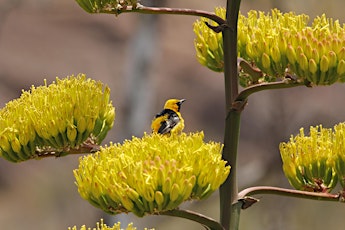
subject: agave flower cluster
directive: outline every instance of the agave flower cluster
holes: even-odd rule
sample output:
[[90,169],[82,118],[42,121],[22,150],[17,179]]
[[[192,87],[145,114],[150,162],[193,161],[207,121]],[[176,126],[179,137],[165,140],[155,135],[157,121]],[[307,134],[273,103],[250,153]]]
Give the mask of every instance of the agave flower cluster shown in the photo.
[[[137,228],[133,226],[133,224],[132,223],[128,224],[126,228],[125,229],[121,228],[121,224],[120,222],[116,223],[111,227],[104,224],[103,219],[101,219],[100,223],[98,222],[97,221],[96,228],[92,228],[92,230],[136,230]],[[77,226],[69,227],[68,230],[91,230],[91,228],[88,228],[84,225],[79,228],[75,227]],[[144,228],[144,230],[149,230],[146,228]],[[152,228],[151,230],[153,230]]]
[[121,10],[129,8],[130,6],[133,10],[139,6],[138,1],[139,0],[76,0],[77,2],[86,12],[91,13],[114,13],[118,12],[118,14]]
[[229,174],[230,166],[226,166],[226,162],[221,159],[221,152],[222,146],[218,143],[204,143],[203,138],[203,133],[185,134],[166,136],[158,134],[145,135],[141,138],[134,138],[121,144],[113,144],[92,155],[81,158],[79,166],[74,172],[79,193],[85,199],[95,206],[111,214],[132,212],[139,217],[149,214],[156,214],[177,208],[183,201],[194,199],[205,199],[223,183]]
[[[201,65],[203,65],[214,71],[218,72],[222,72],[224,68],[224,64],[223,59],[224,59],[222,33],[216,33],[207,26],[204,22],[208,22],[212,26],[218,26],[215,22],[202,18],[194,23],[194,32],[196,36],[194,43],[195,46],[197,59]],[[220,17],[224,19],[226,12],[225,8],[215,8],[215,14]]]
[[[252,10],[248,12],[247,16],[240,14],[238,21],[238,55],[257,67],[265,74],[257,83],[275,81],[289,74],[297,77],[298,80],[302,82],[306,81],[315,85],[328,85],[338,82],[345,82],[345,27],[338,22],[323,15],[314,19],[311,26],[308,26],[309,18],[307,15],[297,15],[294,13],[281,13],[279,10],[275,9],[269,14]],[[215,71],[223,72],[223,43],[221,34],[217,34],[205,25],[206,19],[201,19],[194,24],[194,30],[196,34],[195,44],[197,56],[200,63]],[[240,76],[248,78],[240,80],[244,87],[253,83],[248,75],[244,74]],[[225,18],[225,8],[217,8],[215,13],[219,16]]]
[[86,79],[85,75],[78,75],[77,77],[71,76],[64,79],[56,78],[56,81],[51,84],[37,87],[32,86],[29,91],[23,91],[20,98],[10,101],[0,112],[0,155],[11,162],[18,162],[49,155],[60,156],[68,153],[72,150],[77,150],[83,147],[84,144],[99,144],[105,137],[108,131],[112,128],[115,116],[115,110],[110,101],[110,89],[101,83],[90,79]]
[[334,131],[330,128],[323,128],[322,126],[310,127],[310,135],[305,135],[303,127],[302,129],[301,127],[299,135],[290,138],[289,142],[280,144],[280,151],[283,163],[283,170],[291,185],[297,189],[302,190],[318,192],[330,192],[336,185],[339,182],[345,190],[345,122],[334,126]]

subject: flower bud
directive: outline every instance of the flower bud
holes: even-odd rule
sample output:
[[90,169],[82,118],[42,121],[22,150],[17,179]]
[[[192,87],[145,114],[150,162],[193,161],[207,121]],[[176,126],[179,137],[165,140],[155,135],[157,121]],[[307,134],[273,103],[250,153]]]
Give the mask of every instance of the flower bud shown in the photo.
[[293,64],[295,63],[297,59],[295,50],[293,46],[289,45],[287,49],[287,57],[290,63]]
[[157,205],[162,206],[164,202],[164,196],[162,192],[160,191],[156,191],[155,194],[155,200],[157,204]]
[[329,68],[329,60],[326,55],[324,55],[321,57],[320,66],[320,71],[322,72],[326,72]]
[[315,74],[317,72],[318,68],[318,67],[314,59],[309,59],[309,70],[311,74]]
[[340,60],[337,67],[337,74],[341,76],[345,74],[345,60]]
[[311,57],[312,55],[311,59],[313,59],[317,65],[318,64],[319,64],[320,59],[319,52],[318,53],[317,49],[314,48],[312,51]]
[[[123,196],[121,200],[121,204],[123,205],[125,209],[130,210],[132,210],[134,208],[134,204],[127,196]],[[104,206],[103,208],[105,208]]]
[[77,130],[75,126],[71,125],[67,127],[67,137],[70,142],[74,142],[76,138],[77,134]]
[[306,72],[306,70],[307,72],[309,68],[308,64],[308,60],[305,54],[303,53],[302,52],[299,56],[298,60],[297,60],[299,65],[300,65],[301,70]]
[[271,53],[272,59],[275,63],[279,63],[281,60],[281,54],[279,49],[277,48],[279,47],[273,46],[271,50]]
[[263,67],[266,69],[270,69],[271,65],[271,63],[269,55],[268,55],[265,53],[263,53],[261,62],[262,62]]
[[329,63],[329,67],[331,68],[336,66],[337,64],[337,56],[335,52],[333,51],[329,51],[328,55]]
[[[11,151],[11,146],[9,142],[8,137],[5,135],[0,135],[0,143],[1,149],[3,152],[7,152]],[[5,130],[1,132],[3,132],[3,133],[7,131]]]
[[338,56],[338,60],[345,60],[345,46],[343,47],[339,50],[339,51],[337,55]]
[[21,145],[19,140],[17,138],[13,138],[11,141],[11,145],[12,149],[15,153],[21,153],[21,149],[22,145]]
[[174,202],[175,201],[178,199],[180,191],[180,189],[178,185],[179,184],[173,184],[171,189],[170,196],[170,201]]

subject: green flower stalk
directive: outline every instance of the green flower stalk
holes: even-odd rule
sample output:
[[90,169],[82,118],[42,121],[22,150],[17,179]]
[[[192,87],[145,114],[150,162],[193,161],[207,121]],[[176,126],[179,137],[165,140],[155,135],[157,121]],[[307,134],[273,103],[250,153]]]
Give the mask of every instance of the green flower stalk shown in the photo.
[[92,151],[93,146],[101,143],[108,131],[112,128],[115,117],[115,110],[110,101],[110,89],[101,83],[87,78],[81,74],[76,77],[72,76],[62,79],[56,78],[56,81],[51,84],[37,87],[32,86],[29,91],[23,91],[21,97],[7,103],[5,107],[0,110],[0,155],[7,160],[14,162],[24,161],[30,159],[48,156],[62,156],[72,152],[80,153]]
[[[253,10],[248,12],[247,16],[239,14],[238,27],[238,56],[253,64],[253,67],[258,68],[264,73],[262,77],[254,80],[244,72],[240,72],[240,83],[245,87],[253,84],[276,81],[288,75],[296,76],[298,81],[302,82],[306,81],[316,85],[328,85],[338,82],[345,82],[345,27],[338,22],[323,15],[314,19],[311,26],[308,26],[309,20],[307,15],[297,15],[294,13],[281,13],[278,9],[273,9],[270,14],[259,12]],[[204,22],[213,25],[210,21],[202,18],[194,24],[194,29],[196,36],[195,42],[196,54],[198,61],[212,70],[220,72],[223,71],[223,46],[221,33],[217,34],[210,28]],[[218,8],[214,11],[218,16],[225,18],[225,8]]]
[[283,163],[283,170],[291,185],[299,190],[318,192],[329,192],[334,188],[338,181],[338,177],[335,168],[333,145],[333,134],[332,129],[326,129],[321,126],[314,127],[310,127],[310,132],[309,136],[305,136],[303,127],[300,131],[299,135],[290,138],[290,141],[286,143],[281,143],[279,147]]
[[[98,222],[97,221],[96,228],[92,228],[92,230],[136,230],[137,228],[133,226],[133,224],[132,223],[128,224],[128,225],[125,229],[121,228],[121,224],[120,222],[116,223],[111,227],[104,224],[103,219],[101,219],[100,223]],[[88,228],[84,225],[79,228],[75,227],[77,226],[69,227],[68,230],[91,230],[91,228]],[[144,228],[144,230],[149,230],[146,228]],[[153,230],[152,228],[151,230]]]
[[204,199],[214,192],[226,179],[230,170],[230,166],[226,166],[226,162],[221,159],[222,146],[218,143],[203,143],[203,133],[185,134],[180,135],[172,135],[168,137],[158,134],[145,135],[141,138],[134,137],[121,144],[111,144],[93,155],[86,156],[80,159],[79,169],[74,170],[77,186],[81,197],[87,200],[93,205],[110,214],[114,214],[131,212],[140,217],[146,214],[156,214],[177,208],[183,201],[194,199]]

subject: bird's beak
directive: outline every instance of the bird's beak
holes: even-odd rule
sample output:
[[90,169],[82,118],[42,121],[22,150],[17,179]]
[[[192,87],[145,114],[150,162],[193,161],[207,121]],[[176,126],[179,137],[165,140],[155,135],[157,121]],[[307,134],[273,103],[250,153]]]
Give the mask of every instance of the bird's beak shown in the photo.
[[187,100],[185,99],[181,99],[179,102],[180,105]]
[[178,109],[178,111],[180,111],[181,105],[185,100],[186,102],[186,99],[182,99],[177,103]]

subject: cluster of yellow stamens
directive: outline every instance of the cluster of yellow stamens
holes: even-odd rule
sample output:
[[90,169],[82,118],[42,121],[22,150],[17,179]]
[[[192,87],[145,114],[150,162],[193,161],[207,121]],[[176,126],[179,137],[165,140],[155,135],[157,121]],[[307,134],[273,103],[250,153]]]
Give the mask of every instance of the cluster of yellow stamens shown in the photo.
[[85,199],[95,206],[111,214],[116,214],[122,212],[132,212],[139,217],[147,214],[155,214],[176,208],[184,201],[192,199],[205,199],[223,183],[229,174],[230,166],[226,166],[226,162],[221,159],[221,145],[213,142],[203,143],[203,133],[187,134],[183,133],[180,135],[165,136],[158,134],[144,135],[144,137],[125,141],[123,144],[112,144],[93,155],[86,156],[81,159],[79,166],[74,172],[79,193]]
[[[328,85],[338,82],[345,82],[345,30],[343,25],[323,15],[314,19],[310,27],[308,24],[310,18],[306,15],[297,15],[294,13],[281,13],[279,10],[275,9],[269,14],[252,10],[248,12],[247,16],[240,14],[238,22],[238,55],[260,69],[264,73],[261,79],[254,83],[275,81],[288,75],[295,77],[300,81],[306,81],[315,85]],[[196,22],[194,26],[194,30],[197,36],[195,40],[195,45],[199,62],[213,70],[218,71],[223,71],[223,43],[221,34],[217,34],[205,25],[206,18]],[[253,84],[251,76],[244,74],[240,76],[247,78],[240,81],[245,86]],[[216,14],[221,17],[225,17],[225,8],[216,8]]]
[[280,144],[280,150],[283,163],[283,170],[291,185],[297,189],[318,192],[328,192],[332,190],[339,181],[343,188],[345,188],[345,122],[334,126],[334,130],[320,126],[310,127],[310,135],[305,135],[303,127],[302,129],[301,127],[299,135],[290,138],[289,142]]
[[0,155],[6,159],[13,162],[18,162],[50,155],[57,156],[65,155],[72,151],[78,151],[87,145],[98,144],[104,139],[108,131],[112,128],[115,116],[115,110],[110,101],[110,89],[101,83],[90,79],[86,79],[85,75],[79,75],[76,77],[73,76],[62,79],[56,78],[56,81],[51,84],[37,87],[32,86],[29,91],[23,91],[20,98],[10,101],[4,108],[0,110]]

